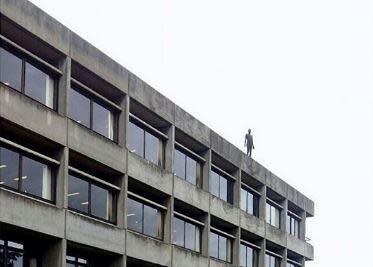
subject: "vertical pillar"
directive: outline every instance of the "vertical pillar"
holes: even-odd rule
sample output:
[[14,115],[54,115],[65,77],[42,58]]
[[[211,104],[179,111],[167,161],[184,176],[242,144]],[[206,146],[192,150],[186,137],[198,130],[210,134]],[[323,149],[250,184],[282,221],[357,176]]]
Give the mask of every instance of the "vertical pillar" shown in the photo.
[[232,262],[233,266],[239,266],[240,260],[240,248],[241,232],[239,227],[238,226],[235,230],[235,232],[233,233],[236,238],[232,243]]
[[206,191],[208,192],[210,191],[209,188],[210,172],[211,168],[211,149],[208,149],[204,155],[205,163],[203,167],[202,174],[202,179],[201,188]]
[[56,241],[50,246],[49,246],[43,256],[42,267],[48,267],[52,266],[57,267],[65,267],[66,265],[66,253],[67,243],[66,239],[60,239]]
[[264,184],[260,189],[261,196],[259,200],[259,219],[266,221],[266,190],[267,192],[266,187]]
[[204,222],[205,226],[202,230],[201,237],[201,252],[202,256],[209,257],[209,241],[210,225],[211,217],[210,219],[210,214],[207,214],[203,219],[203,224]]
[[306,240],[306,212],[304,211],[302,211],[301,216],[302,219],[300,223],[299,232],[299,238],[304,241]]
[[124,256],[118,256],[118,258],[117,258],[110,263],[109,267],[126,267],[126,256],[122,255]]
[[169,172],[172,172],[173,168],[173,159],[174,143],[175,129],[174,125],[171,125],[167,131],[166,133],[169,139],[168,140],[165,144],[164,149],[164,169]]
[[69,155],[69,151],[68,147],[63,147],[60,151],[59,159],[60,161],[60,165],[57,171],[56,178],[55,190],[56,202],[56,206],[59,208],[68,208],[68,201],[67,197],[68,189],[68,175]]
[[258,267],[264,267],[265,265],[266,246],[266,241],[267,240],[263,239],[260,244],[260,251],[258,251]]
[[59,63],[59,68],[62,72],[62,76],[61,76],[57,85],[57,110],[59,114],[63,116],[67,116],[68,114],[68,101],[69,97],[68,94],[70,86],[71,76],[71,57],[67,57]]
[[237,169],[233,175],[236,179],[233,186],[233,206],[237,208],[240,208],[240,197],[241,179],[241,169]]
[[281,210],[280,221],[280,229],[285,232],[288,230],[286,230],[287,218],[288,206],[288,202],[285,198],[285,200],[283,200],[281,204],[283,207],[282,212]]
[[280,267],[286,267],[287,263],[287,250],[288,249],[284,248],[281,254],[282,254],[282,258],[281,262]]

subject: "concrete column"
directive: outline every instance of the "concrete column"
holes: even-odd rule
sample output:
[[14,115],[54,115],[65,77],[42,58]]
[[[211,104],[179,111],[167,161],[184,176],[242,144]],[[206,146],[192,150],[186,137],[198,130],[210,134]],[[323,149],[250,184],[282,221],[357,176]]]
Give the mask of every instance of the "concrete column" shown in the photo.
[[69,100],[68,94],[71,82],[71,59],[72,58],[68,57],[61,61],[59,67],[59,68],[62,72],[62,76],[61,76],[57,85],[57,95],[58,99],[57,104],[57,110],[60,115],[67,116],[68,114],[68,102],[69,104],[68,98]]
[[170,197],[166,206],[167,206],[167,210],[165,214],[164,215],[164,225],[163,229],[164,233],[164,242],[167,243],[172,243],[172,222],[173,216],[174,198],[172,197]]
[[284,248],[281,254],[282,254],[282,258],[283,257],[281,261],[280,267],[286,267],[287,263],[287,250],[288,249]]
[[258,251],[258,267],[264,267],[265,265],[266,246],[266,241],[267,240],[263,239],[260,244],[260,251]]
[[305,241],[306,239],[306,212],[304,211],[302,211],[301,215],[302,221],[300,222],[299,237],[300,239]]
[[235,230],[235,232],[233,233],[236,238],[236,239],[232,241],[232,252],[233,250],[232,257],[232,262],[233,266],[239,266],[240,260],[240,248],[241,232],[239,227],[238,226]]
[[210,225],[211,217],[210,219],[210,214],[207,214],[203,219],[203,224],[204,222],[205,226],[202,230],[201,237],[201,252],[202,256],[210,257],[209,256],[209,241]]
[[208,149],[205,154],[204,157],[204,158],[206,161],[203,167],[202,174],[202,181],[201,188],[208,192],[210,191],[209,189],[209,185],[211,166],[211,149]]
[[280,203],[283,207],[282,212],[281,210],[280,221],[280,229],[285,232],[286,232],[287,215],[288,209],[288,203],[286,199]]
[[240,197],[241,179],[241,169],[237,169],[233,175],[235,178],[236,176],[236,181],[234,182],[233,189],[233,206],[239,208],[240,208]]
[[166,133],[169,139],[165,142],[164,149],[164,169],[167,171],[172,172],[173,168],[173,158],[175,133],[175,129],[174,125],[171,125],[167,131]]
[[55,186],[56,193],[55,191],[56,197],[56,206],[59,208],[68,208],[68,201],[67,197],[68,189],[68,175],[69,155],[69,151],[68,147],[63,147],[60,152],[59,158],[60,162],[60,165],[57,171],[56,178],[56,188]]
[[127,143],[126,137],[127,135],[128,129],[127,131],[128,126],[129,116],[129,97],[130,96],[126,95],[121,99],[120,106],[122,110],[118,117],[117,133],[117,137],[118,145],[124,148],[126,147]]
[[126,199],[128,183],[128,176],[126,175],[122,175],[120,178],[120,185],[119,185],[121,189],[118,195],[117,200],[117,226],[123,229],[125,228],[126,222],[126,203]]
[[66,239],[61,239],[56,241],[50,246],[48,248],[44,254],[43,256],[42,267],[52,267],[50,266],[59,267],[65,267],[66,265],[66,253],[67,243]]
[[124,256],[119,256],[118,258],[114,260],[110,263],[109,267],[126,267],[126,256],[122,255]]
[[266,221],[266,196],[267,192],[266,187],[264,184],[260,190],[261,195],[262,194],[259,200],[259,218],[262,220]]

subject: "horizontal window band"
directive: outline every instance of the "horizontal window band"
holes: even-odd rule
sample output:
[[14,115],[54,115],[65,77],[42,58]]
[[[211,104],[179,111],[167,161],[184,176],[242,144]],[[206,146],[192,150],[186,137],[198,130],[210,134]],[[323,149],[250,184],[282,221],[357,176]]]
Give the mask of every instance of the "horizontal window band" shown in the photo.
[[261,248],[260,246],[252,243],[242,239],[240,241],[241,245],[242,244],[250,247],[254,249],[260,250]]
[[269,250],[266,250],[266,254],[273,256],[277,258],[281,259],[284,257],[282,255],[275,253]]
[[127,194],[133,198],[134,198],[142,202],[149,204],[149,205],[157,208],[158,209],[163,210],[167,210],[167,207],[157,203],[153,201],[143,197],[135,193],[128,191]]
[[291,217],[296,217],[294,218],[301,221],[302,219],[302,217],[289,210],[288,211],[288,215]]
[[193,151],[179,143],[175,141],[175,147],[185,151],[186,153],[192,155],[190,156],[194,158],[198,161],[205,163],[206,161],[205,159]]
[[211,231],[223,236],[233,240],[237,238],[233,235],[227,233],[214,227],[210,226],[210,229]]
[[205,224],[188,216],[185,215],[177,212],[175,211],[173,212],[176,217],[180,217],[180,218],[185,220],[193,224],[194,224],[204,227],[205,225]]
[[82,171],[73,167],[69,166],[68,169],[73,172],[77,174],[81,175],[91,180],[93,180],[99,183],[111,188],[112,189],[119,191],[121,190],[121,188],[103,180],[99,178]]
[[0,35],[1,42],[2,41],[6,43],[6,44],[15,49],[19,51],[18,52],[22,53],[36,61],[45,67],[53,72],[53,73],[58,75],[61,76],[63,75],[62,71],[52,65],[40,58],[23,48],[9,39],[2,35]]
[[156,135],[162,139],[167,140],[170,138],[165,134],[141,119],[131,113],[129,113],[129,117],[134,120],[138,123],[145,127],[148,131],[149,130]]
[[35,156],[48,162],[59,166],[60,162],[54,159],[37,152],[33,150],[27,148],[23,146],[13,142],[4,138],[0,137],[0,143],[3,143],[27,153]]
[[241,182],[241,186],[245,188],[243,189],[245,189],[249,191],[258,196],[260,196],[263,194],[261,193],[255,189],[250,186],[246,184]]
[[230,178],[230,179],[235,181],[237,178],[228,173],[220,168],[213,164],[211,164],[212,169],[214,170],[214,169],[218,172],[220,173],[224,176],[226,176],[226,178]]
[[271,199],[267,197],[267,202],[270,202],[268,203],[280,209],[284,209],[282,208],[284,207]]
[[289,259],[286,260],[288,261],[286,262],[291,263],[298,266],[302,266],[302,264],[296,261]]
[[71,78],[71,80],[74,88],[74,84],[95,97],[96,97],[105,103],[112,108],[119,112],[123,111],[121,107],[110,100],[101,95],[95,91],[77,80],[73,78]]

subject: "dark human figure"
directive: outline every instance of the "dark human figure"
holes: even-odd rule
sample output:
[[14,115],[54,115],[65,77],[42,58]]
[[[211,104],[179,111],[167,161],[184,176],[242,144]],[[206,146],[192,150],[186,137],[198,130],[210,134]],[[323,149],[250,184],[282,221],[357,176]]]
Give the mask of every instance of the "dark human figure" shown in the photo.
[[253,137],[251,133],[251,129],[249,129],[247,134],[245,136],[245,145],[247,149],[247,154],[250,158],[252,154],[252,150],[255,149],[253,141]]

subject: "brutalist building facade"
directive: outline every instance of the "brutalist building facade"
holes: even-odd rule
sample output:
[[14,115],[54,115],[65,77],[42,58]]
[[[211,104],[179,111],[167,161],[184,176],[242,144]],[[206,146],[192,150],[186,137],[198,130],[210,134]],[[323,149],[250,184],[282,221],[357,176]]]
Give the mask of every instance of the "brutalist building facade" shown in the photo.
[[314,203],[301,193],[289,185],[137,77],[28,1],[22,0],[0,0],[1,45],[0,50],[0,266],[60,267],[65,266],[117,267],[128,266],[174,266],[179,267],[204,266],[297,267],[313,259],[313,248],[305,238],[306,218],[314,215]]

